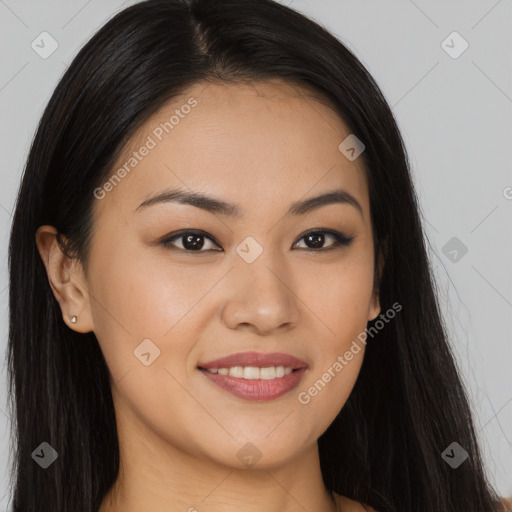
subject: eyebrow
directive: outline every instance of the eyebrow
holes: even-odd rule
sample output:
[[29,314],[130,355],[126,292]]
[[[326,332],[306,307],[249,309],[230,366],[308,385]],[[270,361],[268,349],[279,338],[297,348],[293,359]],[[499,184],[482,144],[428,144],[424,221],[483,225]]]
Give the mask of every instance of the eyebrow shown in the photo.
[[[176,202],[197,207],[211,213],[236,218],[242,217],[242,210],[239,205],[225,202],[223,200],[192,191],[185,191],[178,189],[170,189],[151,197],[143,202],[137,207],[136,211],[158,204],[170,202]],[[338,189],[310,198],[292,203],[285,216],[296,215],[303,215],[327,205],[334,204],[346,204],[355,207],[363,217],[363,211],[361,205],[353,195],[342,189]]]

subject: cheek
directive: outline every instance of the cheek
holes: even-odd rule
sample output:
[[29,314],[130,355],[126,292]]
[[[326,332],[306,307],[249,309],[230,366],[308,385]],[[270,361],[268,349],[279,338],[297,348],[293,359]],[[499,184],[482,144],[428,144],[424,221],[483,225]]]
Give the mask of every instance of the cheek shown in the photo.
[[315,368],[301,386],[296,397],[299,414],[314,419],[315,432],[316,436],[321,435],[333,421],[348,399],[356,382],[363,361],[364,351],[364,345],[360,344],[362,349],[348,362],[341,353],[339,361],[337,355],[321,368]]
[[366,346],[364,337],[373,290],[373,260],[367,252],[354,254],[344,259],[321,272],[309,272],[309,278],[303,281],[303,294],[308,297],[307,306],[316,314],[311,316],[313,320],[310,331],[311,338],[317,341],[311,352],[315,363],[297,391],[297,402],[303,413],[311,417],[317,418],[317,434],[328,427],[348,399],[358,377],[363,360]]
[[175,445],[180,446],[180,436],[190,421],[205,422],[204,409],[192,399],[186,388],[188,373],[187,363],[190,353],[199,336],[197,314],[194,306],[216,280],[210,271],[209,282],[194,280],[190,270],[168,265],[159,258],[142,262],[141,253],[119,248],[102,257],[95,257],[95,267],[91,269],[91,289],[94,330],[112,377],[116,407],[126,421],[142,421],[149,429],[163,436],[171,437]]
[[318,340],[314,349],[314,363],[296,393],[296,400],[302,415],[312,418],[316,435],[321,435],[334,419],[348,399],[357,380],[363,361],[366,347],[365,338],[360,334],[365,332],[366,320],[365,312],[345,310],[342,306],[336,313],[337,317],[331,316],[331,328],[333,332],[328,336],[321,337],[319,332],[313,339]]
[[322,334],[332,341],[337,346],[348,337],[358,334],[360,330],[365,328],[373,294],[373,259],[367,251],[352,251],[328,264],[309,262],[300,268],[299,290],[298,295],[310,311],[314,313],[311,317],[314,328],[319,334],[322,329]]
[[[197,303],[216,281],[211,271],[203,280],[197,279],[197,273],[192,266],[166,265],[163,258],[148,259],[143,257],[143,251],[119,246],[105,254],[96,254],[91,272],[90,291],[95,333],[114,378],[119,378],[129,370],[140,365],[134,353],[145,339],[150,339],[160,351],[159,357],[154,363],[162,364],[163,359],[169,359],[169,352],[181,367],[188,353],[193,347],[192,341],[194,337],[194,321],[197,325]],[[170,340],[181,340],[173,343],[172,351],[168,350]],[[187,336],[183,331],[186,327]]]

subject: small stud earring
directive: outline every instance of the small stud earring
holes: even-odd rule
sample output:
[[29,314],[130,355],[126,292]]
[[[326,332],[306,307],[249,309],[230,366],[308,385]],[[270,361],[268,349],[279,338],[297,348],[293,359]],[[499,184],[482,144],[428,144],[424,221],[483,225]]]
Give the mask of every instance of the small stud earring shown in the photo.
[[77,322],[77,318],[76,316],[72,316],[70,320],[71,322],[71,323],[75,324]]

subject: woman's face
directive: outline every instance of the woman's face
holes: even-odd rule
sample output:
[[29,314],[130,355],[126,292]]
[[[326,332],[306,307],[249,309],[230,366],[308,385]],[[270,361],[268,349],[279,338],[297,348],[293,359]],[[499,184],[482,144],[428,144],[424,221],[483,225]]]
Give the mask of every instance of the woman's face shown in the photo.
[[[195,85],[147,121],[112,170],[117,177],[96,192],[93,209],[94,227],[87,278],[83,282],[89,293],[90,322],[111,371],[116,414],[121,425],[163,449],[174,449],[202,460],[237,468],[257,460],[260,467],[279,465],[312,446],[344,405],[354,385],[362,363],[364,347],[339,371],[332,370],[380,308],[373,291],[374,263],[368,192],[361,158],[349,159],[337,147],[350,133],[334,111],[307,94],[278,81],[250,85]],[[331,201],[308,202],[313,198],[336,192]],[[172,200],[171,190],[189,196],[190,201]],[[268,359],[251,358],[249,353],[267,355]],[[234,355],[233,359],[215,364],[216,360]],[[191,199],[196,193],[209,199]]]

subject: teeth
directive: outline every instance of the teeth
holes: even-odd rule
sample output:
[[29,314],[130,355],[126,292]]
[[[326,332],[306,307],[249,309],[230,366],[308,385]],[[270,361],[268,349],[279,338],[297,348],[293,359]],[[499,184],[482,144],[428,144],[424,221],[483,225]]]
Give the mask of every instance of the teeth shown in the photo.
[[[266,367],[260,369],[260,378],[266,380],[274,379],[274,378],[278,377],[282,377],[284,374],[284,367],[283,370],[283,375],[279,375],[278,372],[278,368],[274,367]],[[278,367],[281,368],[283,367]]]
[[281,378],[289,374],[294,370],[290,367],[278,366],[266,367],[262,368],[256,367],[249,367],[236,366],[229,368],[213,368],[207,369],[207,371],[221,375],[228,375],[232,377],[243,378],[249,380],[261,379],[264,380],[271,380],[275,378]]
[[240,366],[236,366],[229,369],[229,375],[233,377],[242,378],[244,377],[244,368]]
[[243,372],[243,378],[252,380],[255,379],[259,379],[260,375],[260,369],[257,367],[244,367]]

